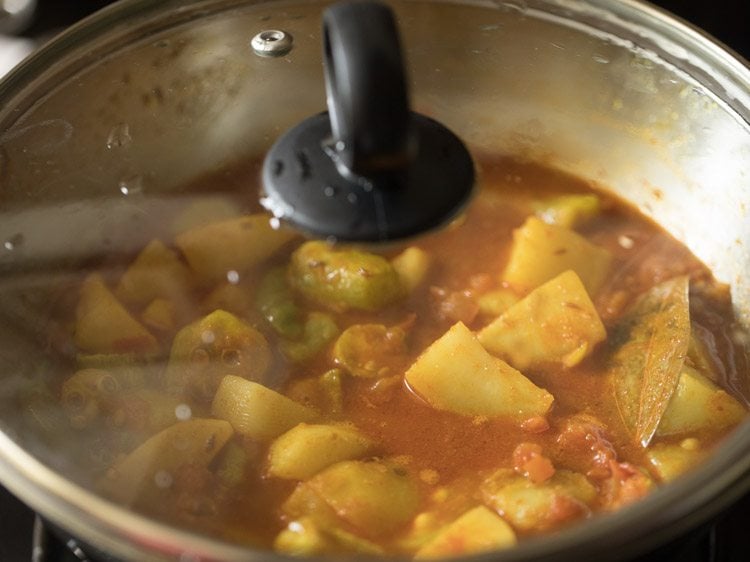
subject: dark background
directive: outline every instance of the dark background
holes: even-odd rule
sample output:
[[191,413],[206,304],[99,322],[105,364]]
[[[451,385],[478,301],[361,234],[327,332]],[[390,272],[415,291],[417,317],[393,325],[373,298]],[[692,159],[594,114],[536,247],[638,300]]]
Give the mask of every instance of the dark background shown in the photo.
[[[703,29],[720,41],[750,60],[750,0],[654,0],[652,3],[679,16],[684,20]],[[39,0],[39,5],[34,23],[23,35],[37,37],[75,22],[86,15],[113,2],[105,0]]]
[[[653,4],[673,13],[689,23],[702,29],[746,59],[750,61],[750,0],[653,0]],[[31,527],[34,515],[0,487],[0,562],[25,562],[31,560]],[[39,0],[37,11],[29,28],[22,32],[23,36],[35,39],[47,37],[112,2],[105,0]],[[723,545],[719,551],[709,555],[711,560],[718,561],[744,562],[750,559],[750,497],[743,500],[725,516],[725,524],[718,533],[717,539],[721,539],[723,533],[730,539],[718,542]]]

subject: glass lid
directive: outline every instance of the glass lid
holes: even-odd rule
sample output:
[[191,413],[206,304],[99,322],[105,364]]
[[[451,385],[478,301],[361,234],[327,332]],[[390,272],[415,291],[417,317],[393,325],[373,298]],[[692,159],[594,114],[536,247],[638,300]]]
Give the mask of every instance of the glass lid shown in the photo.
[[[458,556],[508,560],[561,560],[644,551],[709,518],[747,488],[750,390],[750,216],[750,69],[697,32],[640,2],[530,0],[525,2],[388,1],[398,27],[410,107],[421,119],[442,124],[466,145],[477,188],[460,214],[435,231],[383,244],[359,244],[301,234],[262,206],[264,155],[286,131],[327,110],[322,19],[329,2],[219,0],[123,0],[94,15],[48,44],[0,84],[0,481],[52,522],[108,554],[135,560],[267,560],[269,556],[432,558]],[[302,183],[310,171],[309,154],[298,150],[287,170]],[[392,95],[384,81],[374,80],[374,97]],[[427,196],[403,207],[414,212],[433,202]],[[333,182],[320,187],[325,198],[338,196]],[[358,202],[347,193],[341,213]],[[320,141],[323,155],[339,149]],[[437,151],[434,166],[450,158]]]

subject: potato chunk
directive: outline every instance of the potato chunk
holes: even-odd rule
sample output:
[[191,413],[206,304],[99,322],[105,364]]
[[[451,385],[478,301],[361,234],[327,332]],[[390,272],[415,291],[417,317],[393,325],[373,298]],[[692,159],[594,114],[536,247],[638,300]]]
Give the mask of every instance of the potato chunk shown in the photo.
[[593,349],[595,345],[606,338],[606,331],[593,304],[577,274],[572,271],[566,271],[536,289],[479,332],[478,339],[487,350],[499,356],[518,369],[522,370],[551,364],[571,367],[581,362]]
[[311,477],[327,467],[340,461],[356,459],[364,455],[372,446],[371,441],[352,425],[335,425],[309,424],[301,423],[279,437],[272,444],[269,451],[267,474],[278,478],[303,480]]
[[600,213],[601,205],[600,198],[596,194],[573,193],[538,199],[532,203],[536,216],[546,223],[573,229],[592,219]]
[[465,513],[457,519],[439,531],[435,537],[416,552],[415,559],[429,559],[464,556],[503,548],[507,548],[516,544],[516,537],[514,531],[507,522],[484,506],[478,506]]
[[428,348],[405,373],[406,380],[413,389],[435,408],[473,416],[507,416],[520,422],[534,416],[542,416],[547,413],[553,402],[552,394],[536,386],[522,374],[501,360],[489,354],[464,324],[459,322]]
[[274,254],[278,249],[297,236],[292,230],[283,228],[277,229],[272,228],[269,215],[262,213],[220,221],[200,226],[183,232],[176,236],[175,243],[184,255],[189,265],[202,283],[209,284],[225,280],[228,272],[235,271],[241,274],[258,265]]
[[160,240],[153,240],[145,247],[121,277],[115,291],[116,296],[126,303],[139,306],[145,306],[157,298],[184,305],[188,301],[191,287],[191,273],[187,266],[182,262],[174,251],[168,248]]
[[157,298],[147,305],[141,315],[140,319],[145,326],[157,333],[173,333],[178,323],[177,319],[178,313],[173,301]]
[[321,528],[311,517],[303,517],[292,522],[278,534],[274,541],[274,551],[297,556],[356,554],[360,554],[372,556],[385,556],[383,548],[354,534],[337,527],[331,527]]
[[597,490],[583,475],[565,470],[557,470],[551,478],[543,483],[534,483],[510,469],[501,469],[492,474],[481,486],[481,492],[485,503],[496,510],[519,531],[528,532],[537,532],[554,529],[586,515],[591,511],[589,507],[597,498]]
[[153,355],[159,352],[159,346],[155,337],[127,311],[106,285],[100,275],[92,274],[84,281],[76,311],[75,342],[78,349],[89,353],[100,354],[113,354],[134,353],[140,355]]
[[392,532],[404,525],[415,515],[420,503],[420,495],[414,481],[402,468],[383,461],[358,461],[354,460],[336,463],[298,486],[282,507],[285,514],[292,518],[309,516],[324,529],[339,526],[343,522],[349,525],[364,537],[375,538]]
[[530,291],[563,272],[572,269],[578,274],[590,295],[595,295],[602,285],[611,265],[612,257],[608,251],[591,243],[575,232],[565,227],[545,223],[534,216],[528,218],[524,224],[513,232],[513,244],[509,260],[501,278],[520,291]]
[[699,442],[695,439],[685,439],[681,444],[665,444],[661,443],[651,445],[646,453],[648,459],[651,466],[662,482],[671,482],[701,462],[706,455],[706,451],[701,448]]
[[289,269],[289,279],[292,286],[303,295],[332,310],[341,312],[351,309],[369,311],[379,310],[401,298],[405,293],[398,274],[390,262],[378,255],[354,249],[336,249],[322,241],[310,241],[303,244],[293,253]]
[[163,430],[150,438],[114,466],[99,484],[100,491],[113,500],[126,505],[141,504],[155,505],[166,493],[177,471],[185,465],[196,465],[207,467],[233,434],[230,424],[223,420],[209,419],[194,419],[189,421],[179,422]]
[[501,315],[520,300],[518,296],[512,290],[505,288],[499,288],[487,292],[478,297],[477,301],[479,308],[479,314],[488,318],[495,318]]
[[391,263],[401,279],[402,284],[408,292],[411,292],[421,285],[427,275],[431,263],[431,259],[429,254],[417,246],[410,246],[397,256],[392,259]]
[[284,396],[262,385],[234,375],[227,375],[222,379],[213,401],[212,411],[215,416],[230,422],[233,428],[239,433],[260,441],[269,441],[289,430],[300,423],[313,421],[317,416],[317,412]]
[[739,423],[747,414],[746,409],[733,397],[719,387],[695,369],[685,365],[680,375],[677,387],[662,417],[656,432],[656,436],[663,436],[684,434],[701,430],[718,431]]

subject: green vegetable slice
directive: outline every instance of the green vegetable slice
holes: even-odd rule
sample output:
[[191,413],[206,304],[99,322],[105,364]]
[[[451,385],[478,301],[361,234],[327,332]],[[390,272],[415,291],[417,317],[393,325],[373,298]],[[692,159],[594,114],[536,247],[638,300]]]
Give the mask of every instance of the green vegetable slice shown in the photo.
[[304,333],[304,322],[303,315],[299,307],[294,303],[294,295],[286,280],[286,268],[278,267],[268,272],[264,277],[260,285],[256,299],[256,306],[278,334],[289,339],[300,339]]
[[612,339],[618,346],[611,360],[609,373],[613,378],[614,389],[617,406],[625,425],[634,437],[644,448],[648,446],[675,390],[687,353],[691,329],[689,309],[689,277],[679,276],[655,286],[645,293],[615,328]]

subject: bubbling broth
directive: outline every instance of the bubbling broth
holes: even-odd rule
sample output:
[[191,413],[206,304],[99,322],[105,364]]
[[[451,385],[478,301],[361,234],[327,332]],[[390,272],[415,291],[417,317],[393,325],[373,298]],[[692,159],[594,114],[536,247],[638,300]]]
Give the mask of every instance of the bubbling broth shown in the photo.
[[[503,548],[626,506],[696,466],[748,413],[742,392],[748,372],[746,350],[731,338],[735,329],[729,293],[685,248],[635,210],[585,182],[538,165],[480,157],[482,188],[465,213],[446,228],[407,242],[378,248],[311,241],[276,225],[259,209],[194,203],[159,221],[140,253],[117,266],[107,264],[87,274],[76,287],[64,338],[75,350],[73,363],[54,392],[86,456],[89,484],[104,496],[161,520],[222,539],[293,554],[357,553],[435,558]],[[191,192],[206,192],[244,182],[245,170],[201,180]]]

